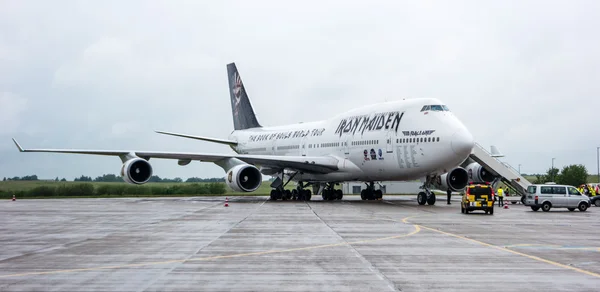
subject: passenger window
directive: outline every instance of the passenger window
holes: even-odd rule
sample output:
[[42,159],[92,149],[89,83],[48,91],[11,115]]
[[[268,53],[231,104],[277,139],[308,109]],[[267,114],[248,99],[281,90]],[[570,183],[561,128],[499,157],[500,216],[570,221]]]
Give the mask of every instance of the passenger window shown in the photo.
[[581,196],[581,194],[577,189],[573,187],[569,187],[568,190],[569,194],[572,195],[577,195]]
[[438,138],[437,136],[437,142],[441,141],[440,140],[439,136]]
[[552,194],[553,192],[553,188],[548,186],[542,186],[540,190],[540,193],[543,194]]
[[553,194],[567,194],[566,189],[565,187],[553,187]]

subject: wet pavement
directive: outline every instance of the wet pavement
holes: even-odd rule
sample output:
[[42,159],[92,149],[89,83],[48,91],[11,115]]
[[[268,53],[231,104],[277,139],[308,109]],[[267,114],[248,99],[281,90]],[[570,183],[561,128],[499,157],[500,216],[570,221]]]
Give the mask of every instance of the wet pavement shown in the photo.
[[449,206],[439,200],[436,206],[418,206],[414,197],[389,196],[382,201],[361,201],[357,196],[346,196],[343,201],[323,202],[268,201],[266,197],[230,197],[229,207],[224,207],[224,197],[166,198],[20,200],[0,202],[0,291],[483,291],[600,291],[600,208],[592,207],[587,212],[554,210],[547,213],[533,211],[522,205],[510,205],[508,209],[496,208],[494,216],[481,213],[461,214],[458,200]]

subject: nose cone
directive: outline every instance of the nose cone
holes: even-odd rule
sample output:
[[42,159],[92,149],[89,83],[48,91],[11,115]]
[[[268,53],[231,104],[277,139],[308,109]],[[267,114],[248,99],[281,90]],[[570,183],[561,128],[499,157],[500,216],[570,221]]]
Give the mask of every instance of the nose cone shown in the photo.
[[472,149],[474,145],[474,141],[473,137],[467,129],[462,127],[452,135],[451,141],[451,145],[452,149],[457,156],[461,158],[465,158],[471,154]]

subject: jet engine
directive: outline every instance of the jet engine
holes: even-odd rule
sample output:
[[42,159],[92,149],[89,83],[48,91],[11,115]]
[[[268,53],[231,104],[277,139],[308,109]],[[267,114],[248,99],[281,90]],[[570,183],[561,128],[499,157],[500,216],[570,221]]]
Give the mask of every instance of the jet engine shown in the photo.
[[495,179],[494,175],[478,163],[474,162],[470,164],[466,167],[466,168],[469,178],[469,180],[478,183],[486,182],[490,183],[491,182]]
[[255,166],[248,164],[241,164],[231,168],[227,172],[226,182],[229,187],[234,190],[240,192],[251,192],[256,190],[261,185],[262,181],[262,176],[259,170]]
[[121,169],[121,175],[125,181],[131,184],[143,184],[149,181],[153,173],[152,168],[149,162],[143,159],[139,158],[134,158],[126,161],[123,165]]
[[459,191],[465,188],[469,181],[468,173],[463,167],[457,167],[442,175],[437,177],[433,182],[435,187],[440,190],[445,191],[449,189],[453,191]]

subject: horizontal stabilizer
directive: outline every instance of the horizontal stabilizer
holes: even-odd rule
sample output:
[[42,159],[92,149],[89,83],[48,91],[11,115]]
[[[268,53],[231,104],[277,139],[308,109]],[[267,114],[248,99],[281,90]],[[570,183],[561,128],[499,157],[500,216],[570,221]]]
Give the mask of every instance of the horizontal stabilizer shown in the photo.
[[233,146],[236,146],[238,143],[235,141],[223,139],[207,137],[197,136],[168,132],[160,131],[155,131],[156,133],[174,136],[192,139],[201,140],[211,142]]

